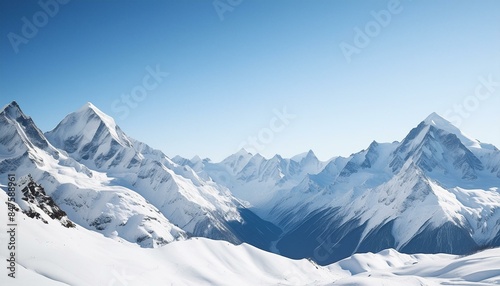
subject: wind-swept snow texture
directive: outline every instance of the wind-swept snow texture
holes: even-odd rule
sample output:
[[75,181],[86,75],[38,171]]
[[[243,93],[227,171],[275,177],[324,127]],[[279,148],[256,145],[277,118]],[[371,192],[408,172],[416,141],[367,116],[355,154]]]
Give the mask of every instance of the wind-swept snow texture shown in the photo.
[[[382,251],[378,253],[357,254],[333,264],[323,267],[307,260],[293,260],[274,254],[263,251],[246,244],[236,246],[227,242],[198,238],[173,242],[161,248],[142,248],[135,244],[124,241],[119,242],[108,239],[100,234],[82,227],[66,228],[57,220],[48,219],[48,224],[18,212],[17,217],[19,232],[17,238],[18,252],[15,279],[8,277],[4,268],[0,276],[0,285],[73,285],[77,286],[110,285],[191,285],[195,286],[212,285],[407,285],[498,285],[500,281],[500,249],[491,249],[464,257],[441,254],[418,254],[412,255],[402,254],[392,249]],[[5,216],[1,216],[0,223],[2,230],[0,234],[0,241],[6,241],[7,233],[3,229],[6,224]],[[0,212],[7,213],[5,192],[0,192]],[[0,259],[4,260],[8,257],[7,248],[0,248]]]
[[[177,241],[160,248],[142,248],[126,241],[118,242],[111,240],[97,233],[78,226],[74,228],[65,228],[57,221],[49,220],[47,224],[18,212],[17,259],[17,278],[8,278],[4,266],[0,276],[0,285],[71,285],[75,286],[114,285],[265,285],[321,285],[337,279],[336,274],[307,260],[293,260],[261,250],[247,244],[243,244],[236,246],[224,241],[216,241],[203,238],[195,238],[185,241]],[[7,213],[5,191],[0,193],[0,212]],[[0,241],[6,241],[8,235],[4,229],[7,222],[2,215]],[[0,249],[0,258],[4,261],[8,257],[6,247]]]

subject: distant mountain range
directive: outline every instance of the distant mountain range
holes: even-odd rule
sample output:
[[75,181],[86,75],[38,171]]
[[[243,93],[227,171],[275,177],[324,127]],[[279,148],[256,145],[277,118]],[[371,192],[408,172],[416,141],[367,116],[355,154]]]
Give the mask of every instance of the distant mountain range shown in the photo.
[[[0,178],[11,172],[25,179],[27,190],[44,189],[23,210],[46,220],[51,211],[60,213],[56,218],[69,227],[72,223],[116,240],[132,242],[146,248],[162,246],[176,240],[184,240],[190,237],[203,237],[228,241],[236,244],[245,243],[292,258],[310,258],[323,266],[361,252],[377,252],[391,247],[403,253],[437,253],[466,254],[485,247],[500,246],[500,152],[495,146],[472,139],[434,112],[410,132],[401,142],[385,143],[372,142],[366,149],[347,157],[336,157],[322,163],[311,151],[287,159],[277,155],[269,159],[242,150],[217,163],[197,157],[188,159],[177,156],[172,158],[126,135],[116,124],[114,120],[90,103],[63,119],[54,130],[44,133],[21,110],[15,101],[0,110]],[[55,204],[50,210],[41,206],[50,198]]]

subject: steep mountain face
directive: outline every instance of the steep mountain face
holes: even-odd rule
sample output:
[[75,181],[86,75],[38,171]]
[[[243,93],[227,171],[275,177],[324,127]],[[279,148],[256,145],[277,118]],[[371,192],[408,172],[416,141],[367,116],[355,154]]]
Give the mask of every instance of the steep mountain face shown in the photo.
[[456,135],[445,131],[433,125],[429,125],[423,121],[418,127],[412,130],[395,152],[390,166],[394,172],[399,171],[405,163],[410,159],[417,164],[417,166],[429,173],[438,173],[444,176],[457,176],[462,179],[471,180],[477,179],[478,172],[484,169],[482,162],[466,147],[462,143]]
[[63,224],[74,223],[117,240],[125,240],[147,247],[158,247],[175,240],[183,240],[190,235],[226,240],[233,243],[244,242],[294,258],[311,258],[321,264],[329,264],[359,252],[374,252],[389,248],[408,253],[418,252],[464,254],[481,248],[500,245],[500,152],[495,146],[472,139],[437,114],[432,114],[415,128],[400,142],[386,143],[372,142],[367,148],[346,158],[336,157],[324,163],[311,151],[287,159],[277,155],[269,159],[242,150],[219,163],[197,157],[186,159],[178,156],[170,159],[160,151],[127,136],[111,118],[90,103],[68,116],[53,130],[43,134],[29,117],[25,116],[14,101],[0,111],[0,175],[14,173],[20,178],[31,173],[31,179],[18,195],[26,197],[21,208],[28,214],[46,221],[55,217]]
[[[481,154],[483,158],[497,158],[498,150],[468,138],[436,114],[432,114],[406,137],[401,143],[381,152],[372,144],[367,152],[356,153],[341,170],[337,178],[322,191],[334,193],[329,204],[315,211],[324,215],[312,214],[278,242],[277,247],[282,253],[293,257],[305,255],[316,256],[321,263],[329,263],[348,256],[355,252],[376,251],[391,247],[407,253],[442,253],[464,254],[485,246],[499,245],[493,240],[500,230],[500,180],[493,168],[489,167],[475,154]],[[304,241],[304,235],[315,237],[306,253],[296,253],[296,241]],[[315,225],[316,234],[310,235],[310,225]]]
[[[358,252],[379,251],[390,247],[408,253],[422,252],[464,254],[483,247],[499,245],[500,221],[500,203],[499,150],[495,147],[470,138],[437,114],[432,114],[411,131],[402,142],[386,143],[373,142],[368,148],[347,158],[338,157],[332,159],[320,168],[311,168],[304,172],[299,171],[304,168],[299,162],[305,155],[296,156],[297,160],[277,160],[278,156],[269,160],[240,152],[217,164],[206,164],[203,170],[215,179],[223,173],[225,180],[219,180],[241,198],[249,200],[262,216],[280,226],[285,231],[276,244],[276,251],[283,255],[294,258],[310,257],[322,264],[334,262]],[[292,162],[287,165],[274,164],[275,168],[269,168],[272,162]],[[266,198],[263,204],[257,200],[262,197]]]
[[105,173],[112,179],[113,183],[126,187],[141,195],[173,223],[191,235],[226,240],[234,243],[251,242],[263,248],[269,247],[271,240],[279,233],[279,229],[262,220],[244,207],[238,200],[233,197],[228,189],[198,174],[189,165],[181,166],[170,159],[160,151],[152,148],[146,144],[128,137],[116,124],[114,120],[89,103],[79,110],[69,115],[53,130],[46,133],[48,140],[56,147],[67,152],[69,156],[93,170]]
[[0,110],[0,176],[4,177],[8,173],[14,174],[19,178],[30,175],[34,183],[28,183],[27,188],[22,187],[23,193],[18,197],[25,197],[28,201],[20,202],[24,210],[42,218],[46,220],[45,215],[57,217],[58,209],[51,205],[49,198],[42,194],[41,189],[65,212],[70,220],[86,228],[97,231],[111,238],[118,240],[127,240],[141,245],[145,247],[154,247],[163,245],[176,239],[183,239],[187,236],[185,232],[171,223],[153,206],[141,196],[124,187],[110,185],[111,178],[104,173],[93,171],[75,161],[63,152],[52,146],[30,118],[23,114],[17,103],[13,102]]
[[64,150],[76,160],[90,166],[92,169],[103,170],[107,170],[118,165],[122,159],[137,164],[139,158],[133,157],[134,153],[126,151],[132,147],[132,143],[116,124],[113,119],[103,113],[90,103],[88,103],[76,112],[69,115],[52,131],[45,134],[48,140],[57,148]]
[[46,224],[51,220],[58,220],[64,227],[71,228],[76,226],[73,222],[69,220],[66,213],[55,203],[51,197],[46,194],[44,188],[40,185],[33,181],[32,177],[29,175],[22,178],[17,184],[16,190],[17,192],[16,196],[18,204],[22,210],[28,217],[42,220]]

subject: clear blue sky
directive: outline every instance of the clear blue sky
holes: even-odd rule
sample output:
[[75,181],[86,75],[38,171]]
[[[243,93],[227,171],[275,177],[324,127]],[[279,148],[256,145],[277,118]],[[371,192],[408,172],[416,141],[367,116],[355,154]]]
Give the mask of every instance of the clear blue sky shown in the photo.
[[[322,160],[337,155],[347,155],[365,148],[374,140],[385,142],[403,139],[409,131],[433,111],[459,123],[461,129],[473,137],[500,147],[500,86],[492,86],[489,96],[479,77],[500,82],[500,1],[416,1],[402,0],[397,7],[389,1],[337,1],[243,0],[230,11],[216,10],[212,1],[70,1],[66,4],[49,5],[50,15],[35,1],[1,0],[0,5],[1,56],[0,75],[0,106],[15,99],[44,132],[50,130],[67,114],[76,110],[89,101],[114,118],[127,134],[162,150],[168,155],[209,157],[217,161],[233,153],[251,136],[255,135],[260,153],[269,157],[278,152],[286,157],[312,149]],[[285,127],[272,111],[285,109],[295,116]],[[360,49],[347,60],[341,47],[343,43]],[[165,76],[157,83],[148,74],[158,67]],[[359,35],[357,28],[371,34],[365,44],[355,40]],[[23,17],[39,26],[36,34],[22,21]],[[137,92],[136,100],[126,103],[120,96]],[[388,11],[379,18],[385,21],[375,24],[376,18],[371,12]],[[454,111],[454,105],[465,106],[465,111]],[[228,5],[227,0],[220,0],[221,5]]]

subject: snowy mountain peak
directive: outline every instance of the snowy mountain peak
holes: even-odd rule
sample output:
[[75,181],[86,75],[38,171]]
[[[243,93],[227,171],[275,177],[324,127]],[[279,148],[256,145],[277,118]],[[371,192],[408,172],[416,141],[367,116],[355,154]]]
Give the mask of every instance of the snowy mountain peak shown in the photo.
[[238,152],[233,155],[238,156],[249,157],[253,156],[253,154],[249,152],[244,148],[241,148]]
[[310,149],[307,153],[307,156],[316,156],[314,152],[312,152],[314,151]]
[[83,105],[80,109],[84,110],[87,109],[97,109],[98,111],[98,108],[90,102],[87,102],[87,103]]
[[[432,126],[438,129],[440,129],[452,134],[458,135],[462,132],[450,122],[434,112],[428,116],[423,122],[424,124],[428,126]],[[470,140],[472,139],[467,139]]]
[[14,120],[21,117],[25,119],[29,119],[29,117],[24,114],[19,106],[16,101],[12,101],[12,102],[3,107],[1,111],[0,110],[0,115],[6,116],[6,117],[11,119]]
[[375,148],[379,146],[379,143],[378,142],[374,140],[369,146],[368,150]]
[[426,171],[436,174],[436,170],[442,176],[457,176],[462,179],[470,180],[474,180],[478,178],[478,172],[484,169],[482,162],[473,151],[482,148],[481,143],[466,136],[457,128],[433,112],[429,117],[410,132],[394,152],[392,161],[390,166],[394,172],[399,171],[404,164],[409,162],[413,162]]
[[202,162],[201,156],[200,158],[198,155],[195,155],[190,161],[193,163],[197,163]]
[[278,162],[283,160],[283,157],[281,156],[282,155],[276,154],[269,160],[272,161],[276,161]]
[[75,112],[78,114],[84,114],[90,112],[90,114],[94,114],[98,116],[110,129],[115,129],[117,125],[116,124],[115,120],[113,118],[102,111],[90,102],[85,103],[80,109]]
[[[26,147],[32,150],[35,146],[41,149],[48,148],[49,144],[41,131],[40,131],[31,118],[25,115],[17,103],[14,101],[4,107],[0,113],[0,133],[3,138],[9,138],[7,141],[4,139],[2,146],[0,146],[0,153],[4,152],[8,154],[19,152],[23,152],[27,150]],[[19,146],[22,149],[18,149]]]
[[130,139],[121,130],[116,124],[113,118],[109,116],[90,103],[87,103],[77,111],[66,116],[57,126],[54,130],[46,133],[46,137],[57,147],[65,150],[70,154],[78,154],[72,156],[76,159],[91,160],[96,159],[103,162],[96,162],[96,165],[107,161],[117,154],[120,146],[129,148],[133,145]]
[[231,171],[234,174],[240,172],[253,157],[253,155],[243,148],[236,153],[228,157],[221,162],[222,164],[227,166]]
[[456,135],[459,139],[466,147],[471,148],[480,148],[484,147],[480,142],[476,140],[471,138],[463,133],[460,129],[455,126],[450,122],[434,112],[428,116],[423,122],[426,126],[432,126],[436,128],[447,132],[448,133]]
[[[90,116],[97,116],[103,124],[104,123],[108,130],[116,141],[123,143],[127,146],[130,145],[130,142],[123,142],[124,137],[122,133],[113,118],[103,112],[91,103],[87,102],[86,104],[79,109],[76,113],[86,118]],[[124,140],[127,141],[129,140]]]
[[16,101],[12,101],[12,102],[6,105],[1,109],[0,113],[8,112],[14,110],[20,111],[20,108]]
[[439,115],[435,112],[431,113],[424,121],[427,125],[433,125],[439,127],[440,125],[442,126],[446,126],[451,124],[451,123]]
[[296,155],[291,158],[292,161],[299,162],[299,164],[302,160],[306,160],[317,159],[316,155],[315,154],[312,150],[308,150],[310,151],[306,152]]

